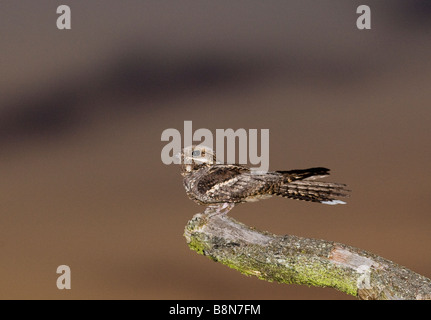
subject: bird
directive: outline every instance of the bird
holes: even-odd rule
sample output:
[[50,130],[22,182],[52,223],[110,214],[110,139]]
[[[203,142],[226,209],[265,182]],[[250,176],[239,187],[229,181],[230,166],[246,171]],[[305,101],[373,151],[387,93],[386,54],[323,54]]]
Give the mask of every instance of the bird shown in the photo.
[[257,201],[275,196],[279,196],[292,199],[331,205],[345,204],[345,202],[338,199],[348,197],[350,190],[346,189],[346,184],[318,181],[314,180],[326,177],[331,170],[323,167],[315,167],[307,169],[300,169],[285,171],[277,171],[257,172],[244,165],[236,164],[225,164],[218,161],[214,152],[211,148],[201,145],[191,145],[183,149],[177,156],[180,160],[184,188],[189,198],[198,204],[215,209],[215,213],[226,214],[237,204]]

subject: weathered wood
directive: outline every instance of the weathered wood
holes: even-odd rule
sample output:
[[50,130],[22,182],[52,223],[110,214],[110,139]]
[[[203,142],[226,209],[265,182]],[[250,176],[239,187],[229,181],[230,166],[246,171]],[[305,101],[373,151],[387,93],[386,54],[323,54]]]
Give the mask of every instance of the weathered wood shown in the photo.
[[375,299],[431,299],[431,280],[393,262],[366,251],[339,243],[323,240],[304,238],[291,235],[280,236],[256,230],[237,221],[226,215],[214,214],[214,209],[209,208],[202,214],[196,214],[187,224],[185,230],[185,237],[190,248],[197,252],[237,270],[246,275],[256,276],[260,279],[273,282],[302,284],[312,286],[331,287],[364,300]]

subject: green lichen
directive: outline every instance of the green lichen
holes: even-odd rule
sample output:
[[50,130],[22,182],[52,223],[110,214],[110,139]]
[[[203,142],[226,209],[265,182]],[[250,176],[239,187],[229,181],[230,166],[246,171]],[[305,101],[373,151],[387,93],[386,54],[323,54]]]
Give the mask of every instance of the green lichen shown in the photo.
[[188,243],[189,248],[192,250],[196,251],[198,254],[205,255],[205,251],[206,247],[202,242],[198,240],[194,237],[192,236],[190,239],[190,241]]
[[357,294],[357,284],[352,270],[319,258],[320,259],[308,259],[302,263],[297,263],[295,267],[296,275],[296,284],[303,284],[311,286],[328,287],[334,288],[351,295],[356,296]]

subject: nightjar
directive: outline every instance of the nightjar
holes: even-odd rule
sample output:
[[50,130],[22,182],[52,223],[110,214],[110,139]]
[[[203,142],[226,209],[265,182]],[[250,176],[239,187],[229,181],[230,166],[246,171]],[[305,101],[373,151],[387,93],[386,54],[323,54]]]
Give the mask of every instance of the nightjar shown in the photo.
[[218,213],[226,213],[239,203],[251,202],[271,197],[274,195],[293,199],[333,205],[346,203],[337,198],[348,197],[348,191],[345,184],[317,181],[313,180],[329,175],[329,169],[321,167],[305,169],[285,171],[261,172],[254,171],[244,165],[232,164],[224,164],[217,162],[216,156],[212,149],[204,146],[191,146],[183,149],[179,155],[181,162],[181,173],[184,178],[183,183],[188,197],[201,205],[215,207]]

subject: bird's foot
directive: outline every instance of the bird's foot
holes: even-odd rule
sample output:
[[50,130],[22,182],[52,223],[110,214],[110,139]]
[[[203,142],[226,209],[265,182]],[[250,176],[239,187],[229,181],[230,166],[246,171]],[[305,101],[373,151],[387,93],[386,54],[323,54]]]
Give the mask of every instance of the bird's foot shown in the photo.
[[225,215],[236,205],[233,203],[222,203],[224,204],[211,205],[206,208],[205,213],[210,217],[214,215]]

